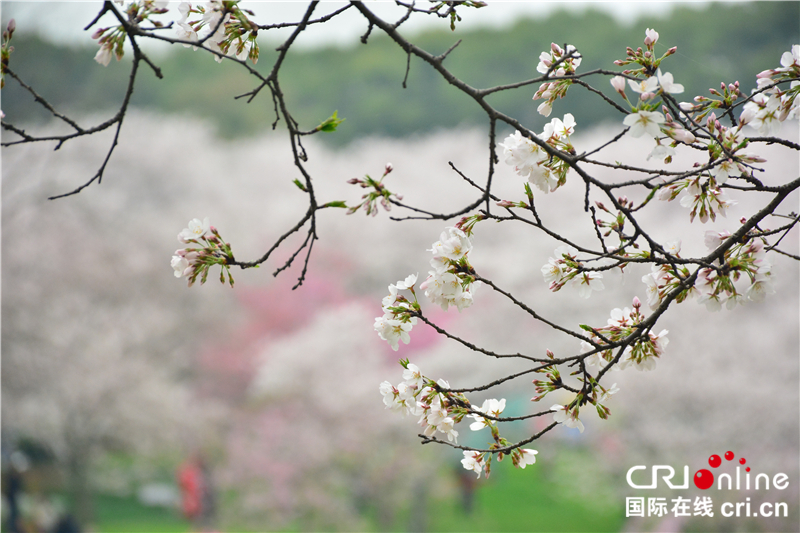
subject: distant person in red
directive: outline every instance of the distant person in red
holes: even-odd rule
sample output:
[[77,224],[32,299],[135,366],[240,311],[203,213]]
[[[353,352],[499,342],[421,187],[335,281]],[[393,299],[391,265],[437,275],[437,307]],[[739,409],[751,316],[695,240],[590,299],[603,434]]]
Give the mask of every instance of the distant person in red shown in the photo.
[[185,517],[192,523],[196,530],[203,531],[214,531],[215,503],[215,496],[210,473],[202,456],[198,453],[193,455],[180,466],[177,471],[178,482],[182,496],[182,510]]
[[178,483],[181,491],[182,499],[182,511],[185,517],[194,524],[202,512],[202,486],[203,482],[202,477],[202,470],[199,464],[199,460],[196,456],[192,456],[178,468],[177,473]]

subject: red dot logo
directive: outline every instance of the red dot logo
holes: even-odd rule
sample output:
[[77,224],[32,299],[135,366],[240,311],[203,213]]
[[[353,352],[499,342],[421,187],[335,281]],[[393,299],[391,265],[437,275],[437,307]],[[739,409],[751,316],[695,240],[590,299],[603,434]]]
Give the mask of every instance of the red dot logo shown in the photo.
[[746,463],[746,459],[744,458],[740,458],[739,461],[740,464],[743,465]]
[[727,451],[725,454],[725,459],[729,461],[733,460],[735,456],[733,452],[731,451]]
[[718,468],[721,464],[721,459],[717,454],[710,456],[708,461],[709,465],[713,468]]
[[702,490],[707,490],[713,485],[714,481],[714,476],[709,470],[705,469],[700,469],[694,476],[694,483],[696,487]]

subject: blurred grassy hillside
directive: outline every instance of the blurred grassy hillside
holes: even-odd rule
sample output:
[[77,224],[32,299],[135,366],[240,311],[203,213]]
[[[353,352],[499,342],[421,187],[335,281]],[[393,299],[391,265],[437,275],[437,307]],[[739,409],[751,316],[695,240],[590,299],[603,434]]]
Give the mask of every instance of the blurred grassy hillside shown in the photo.
[[[539,54],[553,42],[574,44],[584,56],[579,72],[597,68],[614,69],[613,60],[625,57],[625,46],[641,46],[645,28],[656,28],[660,34],[657,52],[678,45],[678,53],[663,64],[686,89],[686,98],[738,79],[748,92],[755,84],[755,75],[763,69],[778,66],[781,54],[800,40],[800,2],[759,2],[742,4],[710,4],[703,9],[678,7],[666,18],[645,17],[629,27],[619,25],[610,16],[597,11],[557,12],[539,20],[523,20],[505,30],[450,31],[444,22],[441,31],[422,33],[412,41],[435,54],[442,53],[460,38],[464,41],[447,59],[446,66],[472,86],[483,87],[535,78]],[[282,87],[297,118],[303,127],[314,127],[336,110],[347,119],[337,134],[325,138],[338,144],[371,134],[400,137],[441,128],[484,123],[483,112],[420,60],[412,60],[407,90],[401,88],[406,62],[405,54],[383,35],[372,35],[368,45],[345,50],[335,48],[304,52],[291,52],[281,75]],[[214,121],[221,135],[232,139],[268,130],[274,118],[271,99],[266,92],[249,104],[233,97],[252,89],[255,81],[234,64],[217,64],[207,55],[176,46],[157,62],[166,76],[160,81],[144,66],[133,96],[134,105],[160,112],[183,114]],[[113,109],[119,103],[128,79],[129,57],[104,69],[92,60],[96,49],[87,35],[85,48],[59,47],[17,31],[10,67],[59,109],[78,113]],[[575,86],[566,99],[555,104],[554,116],[572,111],[581,128],[608,118],[611,108]],[[1,105],[11,123],[46,120],[47,115],[16,82],[8,80]],[[537,85],[495,95],[492,103],[538,130],[544,122],[531,99]],[[276,53],[263,43],[259,71],[268,72]],[[605,78],[595,78],[590,82],[610,94],[611,88]]]

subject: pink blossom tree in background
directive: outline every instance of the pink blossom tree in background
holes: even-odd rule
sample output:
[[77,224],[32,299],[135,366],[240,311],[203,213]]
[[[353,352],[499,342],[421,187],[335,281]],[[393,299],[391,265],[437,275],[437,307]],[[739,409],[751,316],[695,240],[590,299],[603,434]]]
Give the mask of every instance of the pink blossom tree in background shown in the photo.
[[[115,116],[88,128],[54,108],[14,72],[12,51],[13,21],[3,35],[3,75],[24,87],[71,132],[34,134],[4,120],[4,146],[51,142],[59,146],[108,130],[113,137],[98,168],[77,185],[50,198],[73,197],[102,180],[124,140],[131,94],[142,71],[164,74],[139,44],[147,40],[178,44],[246,70],[253,87],[237,99],[269,98],[274,103],[273,130],[280,124],[287,130],[290,165],[278,178],[304,198],[304,205],[292,205],[293,219],[250,260],[243,260],[226,227],[216,228],[208,217],[191,219],[177,237],[182,246],[170,259],[175,277],[202,286],[211,274],[233,288],[233,270],[271,267],[273,275],[309,290],[313,297],[295,300],[282,297],[261,311],[250,304],[248,312],[271,326],[249,332],[239,347],[210,348],[202,357],[209,397],[225,396],[236,404],[229,417],[231,460],[223,475],[251,486],[249,506],[267,511],[289,525],[305,509],[315,510],[300,519],[307,528],[324,528],[336,523],[359,529],[358,509],[348,509],[336,496],[343,485],[367,498],[379,493],[378,513],[393,514],[398,495],[411,493],[438,460],[432,454],[415,463],[414,477],[400,477],[388,466],[403,461],[403,449],[395,445],[405,429],[424,443],[459,449],[462,467],[481,478],[501,459],[521,469],[534,465],[551,432],[562,426],[580,431],[610,417],[624,401],[624,391],[658,373],[685,331],[663,328],[671,313],[724,322],[728,312],[747,325],[748,307],[763,311],[782,282],[778,272],[791,273],[798,258],[796,242],[798,167],[781,159],[797,160],[796,121],[800,116],[800,45],[793,43],[757,76],[757,87],[748,95],[734,79],[714,86],[707,96],[690,96],[669,71],[680,60],[675,43],[663,44],[656,29],[646,28],[642,44],[632,43],[609,68],[581,72],[581,60],[591,53],[564,43],[539,52],[538,76],[503,85],[476,89],[453,74],[446,65],[460,42],[437,54],[421,49],[401,33],[410,17],[440,17],[455,31],[463,11],[487,7],[483,1],[443,2],[423,7],[399,1],[397,20],[381,19],[366,3],[352,2],[333,10],[312,1],[300,21],[261,24],[235,1],[184,2],[169,11],[165,2],[105,2],[92,24],[100,66],[132,54],[128,88]],[[281,84],[282,68],[299,35],[319,24],[332,24],[344,11],[357,11],[364,19],[363,43],[382,31],[407,55],[405,87],[413,58],[432,69],[486,114],[481,166],[462,167],[453,155],[427,171],[431,194],[412,194],[391,180],[410,164],[396,158],[347,181],[350,194],[325,182],[330,178],[315,164],[314,136],[336,131],[342,120],[335,112],[320,124],[299,124]],[[311,259],[320,252],[329,270],[349,269],[324,255],[323,229],[337,210],[352,217],[390,211],[401,228],[422,220],[409,234],[428,233],[427,248],[381,241],[378,230],[360,244],[365,256],[384,246],[412,266],[409,272],[385,274],[388,291],[380,305],[354,300]],[[619,112],[618,124],[601,139],[580,136],[580,117],[569,113],[551,119],[539,133],[492,105],[492,95],[513,91],[549,119],[556,101],[588,97]],[[291,29],[267,75],[254,67],[259,58],[258,35],[287,26]],[[536,331],[535,338],[493,327],[489,317],[470,318],[482,305]],[[531,408],[509,417],[504,393],[513,385],[531,396]],[[295,449],[308,460],[290,467],[261,456],[260,450]],[[672,366],[663,379],[690,387],[714,387],[706,376],[679,376]],[[367,355],[382,350],[398,351],[401,369],[387,374],[386,358]],[[687,395],[676,385],[651,401],[666,405]],[[349,338],[358,323],[374,326],[373,342]],[[374,443],[386,452],[379,460],[363,458],[363,443]],[[768,321],[757,328],[767,337],[771,323],[780,332],[794,327],[784,321]],[[466,372],[467,363],[433,354],[458,349],[475,372]],[[553,253],[532,257],[524,247],[533,240]],[[745,375],[760,365],[728,357]],[[347,477],[363,466],[370,473],[355,482]],[[491,251],[500,268],[481,255],[481,246]],[[556,294],[532,295],[534,283]],[[297,503],[289,494],[303,494],[307,501]],[[639,411],[643,424],[656,423]],[[279,210],[283,192],[273,197]],[[371,393],[376,405],[363,405]],[[369,229],[372,222],[350,222]],[[558,297],[570,304],[555,308]]]

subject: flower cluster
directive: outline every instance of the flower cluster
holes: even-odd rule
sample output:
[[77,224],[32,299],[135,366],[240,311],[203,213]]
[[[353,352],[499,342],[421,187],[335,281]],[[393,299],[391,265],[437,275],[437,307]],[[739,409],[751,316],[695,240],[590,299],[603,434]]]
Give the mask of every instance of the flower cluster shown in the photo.
[[[505,407],[506,402],[505,399],[498,400],[496,399],[486,399],[481,407],[473,407],[474,410],[496,418],[500,416]],[[469,426],[472,431],[478,431],[486,427],[490,427],[494,435],[496,429],[496,425],[494,420],[486,418],[478,414],[472,414],[468,416],[476,421]]]
[[[684,266],[677,266],[670,262],[652,265],[651,273],[644,275],[641,279],[646,286],[647,303],[652,310],[656,309],[666,295],[679,288],[684,279],[690,275],[689,269]],[[680,258],[681,240],[664,243],[663,248],[666,253],[675,258]],[[680,293],[674,298],[677,303],[693,298],[699,294],[694,286],[687,288],[680,288]]]
[[[100,47],[94,59],[100,64],[107,67],[113,55],[118,61],[125,55],[123,47],[127,34],[124,26],[120,25],[114,27],[100,28],[93,33],[92,38],[97,40]],[[156,27],[164,27],[160,21],[150,19],[151,15],[167,13],[168,0],[143,0],[139,2],[131,2],[125,10],[128,20],[131,24],[138,25],[148,19]],[[121,0],[117,4],[122,5]]]
[[472,305],[474,294],[481,282],[475,280],[474,271],[468,260],[468,255],[472,248],[472,243],[468,234],[471,234],[471,226],[465,226],[462,219],[461,227],[468,231],[463,231],[458,227],[448,227],[442,233],[439,241],[434,242],[430,250],[433,254],[430,264],[433,268],[425,281],[419,287],[432,303],[440,306],[445,312],[451,306],[456,307],[459,311]]
[[[461,462],[463,467],[468,470],[471,470],[477,473],[477,477],[480,478],[482,472],[486,470],[486,477],[488,478],[490,474],[490,468],[492,455],[491,452],[482,452],[471,450],[464,450]],[[537,450],[517,448],[510,452],[512,457],[512,464],[516,467],[523,469],[528,465],[535,464],[536,458]],[[498,461],[502,460],[504,455],[502,452],[498,454]]]
[[[470,426],[471,430],[478,431],[486,427],[490,427],[494,441],[489,448],[498,450],[510,446],[509,442],[499,435],[496,420],[505,408],[506,399],[487,399],[480,408],[474,407],[462,393],[451,392],[449,383],[441,378],[436,382],[424,376],[418,366],[405,359],[399,362],[403,368],[403,381],[395,387],[388,381],[381,382],[379,389],[386,409],[405,415],[420,416],[418,422],[423,429],[424,436],[433,437],[438,433],[445,435],[449,442],[457,443],[458,433],[454,426],[468,416],[475,420]],[[489,477],[492,452],[480,452],[469,450],[464,452],[462,463],[465,469],[476,471],[478,478],[484,470]],[[499,461],[506,455],[511,455],[514,466],[523,469],[529,464],[535,464],[536,450],[514,448],[509,452],[497,452]]]
[[585,429],[583,424],[579,418],[579,408],[577,403],[569,405],[554,404],[551,408],[554,413],[554,421],[567,427],[576,428],[582,433]]
[[622,209],[630,210],[634,209],[634,203],[625,196],[621,196],[616,199],[619,209],[615,213],[605,206],[603,202],[597,201],[594,203],[600,211],[608,215],[612,218],[605,220],[599,215],[595,217],[594,221],[599,229],[606,229],[602,234],[604,238],[614,234],[619,240],[619,250],[618,255],[628,256],[628,254],[624,249],[629,245],[638,250],[639,246],[635,241],[634,237],[625,234],[625,225],[627,221],[627,217]]
[[554,257],[549,258],[547,263],[541,269],[545,282],[549,283],[549,289],[554,292],[559,291],[568,281],[576,289],[581,297],[589,299],[593,291],[599,291],[605,289],[602,281],[603,275],[599,272],[584,270],[581,262],[577,260],[577,250],[563,244],[554,251]]
[[463,394],[447,392],[450,387],[448,383],[441,378],[437,383],[422,375],[419,367],[406,360],[401,360],[400,364],[404,367],[403,376],[404,381],[395,387],[388,381],[382,382],[379,387],[386,408],[404,415],[420,416],[419,423],[423,428],[424,435],[428,437],[434,436],[436,432],[446,435],[449,442],[457,442],[458,432],[454,429],[454,425],[462,420],[469,411],[469,403]]
[[[697,284],[700,295],[698,302],[704,303],[709,310],[718,311],[724,302],[729,310],[738,303],[743,304],[747,301],[760,302],[768,295],[775,292],[772,282],[771,264],[766,257],[763,240],[757,238],[752,238],[736,244],[726,251],[719,262],[721,266],[717,266],[701,269]],[[729,237],[730,233],[709,231],[705,236],[706,244],[712,252],[725,240]],[[745,280],[749,283],[744,293],[734,284],[741,279]]]
[[351,178],[347,183],[354,185],[358,185],[362,188],[372,190],[362,195],[360,204],[348,208],[347,214],[353,214],[363,207],[367,215],[377,216],[378,212],[377,204],[378,200],[386,211],[391,211],[391,201],[393,197],[396,201],[401,201],[404,197],[390,192],[381,181],[394,169],[391,163],[386,163],[381,179],[375,180],[368,175],[363,179]]
[[[540,368],[535,370],[536,373],[544,373],[547,380],[534,379],[532,382],[535,387],[537,395],[530,400],[536,402],[537,402],[543,398],[549,393],[563,388],[564,384],[559,371],[556,365],[552,365]],[[554,359],[553,351],[547,350],[547,354],[549,358]]]
[[[753,236],[733,245],[714,266],[701,269],[694,286],[686,288],[680,285],[690,274],[688,267],[666,263],[652,266],[652,272],[643,276],[642,280],[646,286],[648,304],[652,310],[658,307],[666,295],[680,289],[674,300],[678,303],[697,297],[698,303],[705,304],[710,311],[718,311],[724,303],[728,309],[734,308],[737,303],[743,304],[748,301],[761,302],[766,295],[774,293],[773,280],[770,263],[767,259],[763,241]],[[732,235],[728,232],[707,231],[705,235],[705,244],[712,253]],[[680,259],[680,241],[664,244],[665,251],[675,257]],[[737,289],[736,284],[741,278],[749,282],[746,290]]]
[[[475,272],[466,257],[473,247],[469,236],[475,223],[483,218],[480,214],[472,217],[462,219],[455,227],[449,227],[440,235],[440,240],[435,242],[430,250],[433,254],[431,264],[433,268],[425,281],[420,284],[419,288],[432,303],[440,306],[446,311],[452,305],[460,311],[472,305],[474,292],[482,283],[475,279]],[[387,341],[394,350],[398,350],[400,340],[407,345],[410,341],[409,333],[416,322],[420,308],[415,290],[417,275],[413,274],[388,287],[389,293],[382,301],[384,315],[375,319],[374,328],[382,339]],[[411,292],[411,300],[397,292],[406,290]]]
[[[550,51],[542,52],[539,57],[540,61],[537,67],[537,71],[549,77],[552,73],[557,77],[565,77],[574,74],[582,59],[573,45],[567,45],[566,50],[552,42]],[[555,81],[543,83],[534,95],[532,100],[545,99],[545,101],[538,106],[537,111],[545,117],[549,116],[552,110],[552,105],[556,99],[564,97],[569,87],[573,82],[567,78]]]
[[690,222],[697,216],[702,224],[710,220],[715,221],[717,214],[726,217],[728,209],[738,202],[731,199],[719,187],[718,179],[727,179],[730,168],[727,164],[715,171],[716,176],[712,175],[707,176],[702,174],[678,180],[667,186],[662,186],[656,194],[657,199],[664,201],[672,201],[681,193],[680,205],[690,210]]
[[[409,332],[417,322],[417,318],[413,314],[419,307],[414,289],[418,276],[413,274],[393,285],[389,285],[388,289],[390,294],[383,299],[382,304],[384,315],[375,319],[374,328],[382,339],[388,342],[391,347],[396,351],[401,341],[407,345],[410,341]],[[398,290],[410,290],[414,301],[409,301],[405,296],[398,294]]]
[[[509,135],[499,146],[503,148],[503,154],[506,164],[514,167],[515,172],[545,193],[552,192],[566,183],[566,176],[570,166],[558,157],[552,156],[538,144],[516,131],[513,135]],[[576,149],[571,145],[569,136],[574,133],[576,123],[573,115],[567,113],[563,120],[556,118],[552,119],[544,128],[543,132],[536,137],[553,148],[567,153],[574,154]]]
[[616,383],[607,389],[598,384],[592,377],[589,381],[590,391],[589,395],[582,392],[578,394],[573,402],[568,405],[555,404],[551,406],[554,421],[567,427],[576,428],[582,433],[585,428],[579,417],[579,406],[585,403],[590,403],[595,406],[597,412],[601,419],[607,420],[611,413],[610,409],[601,403],[609,400],[613,395],[620,391]]
[[[577,428],[581,433],[585,429],[579,418],[579,412],[580,406],[589,403],[595,405],[598,415],[603,419],[607,419],[610,414],[610,409],[600,403],[612,398],[610,397],[620,391],[615,382],[608,390],[602,386],[590,375],[586,374],[578,379],[585,384],[577,394],[574,400],[568,405],[554,404],[550,410],[554,412],[554,421],[567,427]],[[544,373],[547,380],[533,380],[533,384],[538,395],[532,398],[531,401],[537,402],[544,398],[548,393],[565,387],[560,374],[556,365],[550,365],[536,369],[535,373]],[[555,358],[553,352],[547,349],[547,356],[551,359]]]
[[[647,28],[644,42],[647,50],[639,48],[635,51],[629,47],[627,51],[627,59],[615,61],[617,65],[639,64],[641,68],[633,70],[624,70],[624,74],[644,77],[640,80],[635,80],[621,76],[616,76],[610,80],[611,85],[631,107],[632,112],[623,119],[623,124],[629,128],[629,133],[633,138],[648,135],[656,140],[656,145],[647,158],[656,157],[670,163],[678,142],[690,144],[696,140],[695,136],[684,128],[681,123],[673,120],[664,106],[663,114],[657,110],[659,102],[650,103],[657,95],[670,94],[679,94],[684,92],[684,85],[675,82],[672,73],[663,73],[659,67],[662,60],[675,53],[676,48],[671,48],[659,59],[653,55],[654,46],[659,36],[655,30]],[[638,102],[635,104],[629,100],[625,92],[626,83],[638,96]]]
[[[663,330],[656,335],[649,331],[640,335],[626,346],[618,362],[612,369],[620,370],[631,366],[641,371],[653,370],[656,365],[656,359],[661,356],[668,343],[667,330]],[[602,345],[606,344],[603,338],[613,343],[621,342],[633,335],[645,317],[640,311],[641,303],[637,297],[633,299],[633,308],[613,309],[606,326],[601,328],[593,328],[581,325],[581,328],[589,332],[596,344]],[[610,348],[605,350],[601,349],[590,355],[585,359],[586,365],[603,367],[615,359],[614,350]],[[598,350],[591,344],[582,340],[581,347],[581,352],[586,353]]]
[[[652,73],[657,71],[662,60],[678,51],[676,47],[669,48],[659,59],[654,54],[655,45],[659,38],[659,34],[655,29],[646,29],[644,42],[645,46],[645,51],[640,47],[634,50],[628,46],[626,53],[626,59],[622,60],[616,60],[614,63],[619,66],[626,66],[632,64],[637,64],[641,68],[635,69],[628,69],[622,72],[627,75],[651,77]],[[671,84],[672,80],[670,75],[669,81]]]
[[[800,118],[800,103],[797,98],[800,93],[800,68],[800,45],[793,45],[791,50],[783,53],[780,60],[781,67],[765,70],[758,74],[758,90],[764,90],[753,95],[750,101],[745,104],[740,118],[741,122],[755,128],[763,135],[773,135],[780,129],[780,123],[789,118]],[[788,90],[782,89],[777,83],[792,79]]]
[[229,284],[233,288],[234,282],[231,274],[229,265],[235,261],[229,244],[224,241],[215,227],[210,225],[208,216],[202,221],[195,219],[191,220],[186,228],[178,234],[178,241],[184,244],[197,244],[201,248],[189,248],[177,250],[172,258],[171,263],[176,278],[184,277],[188,279],[188,285],[192,286],[200,275],[200,284],[206,283],[210,267],[216,265],[221,266],[220,282],[224,284],[226,272]]
[[[176,23],[176,31],[179,39],[190,42],[183,45],[187,47],[192,46],[196,50],[197,46],[190,43],[206,42],[209,49],[217,53],[215,60],[220,63],[224,56],[230,56],[242,61],[249,59],[256,65],[259,55],[259,50],[257,42],[258,26],[246,15],[255,16],[251,10],[243,10],[238,7],[238,0],[231,1],[211,0],[195,7],[188,2],[181,2],[178,8],[181,17]],[[199,19],[191,21],[188,20],[191,14],[200,15]],[[204,29],[208,31],[201,38],[200,34]]]

